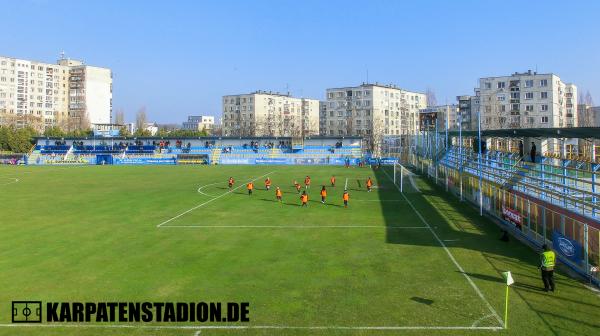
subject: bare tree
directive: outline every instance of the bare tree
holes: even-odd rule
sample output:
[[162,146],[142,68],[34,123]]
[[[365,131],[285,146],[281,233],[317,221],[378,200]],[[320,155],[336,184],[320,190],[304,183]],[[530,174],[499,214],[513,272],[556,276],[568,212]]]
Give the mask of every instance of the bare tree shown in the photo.
[[119,109],[115,114],[115,115],[114,123],[116,124],[123,125],[125,121],[124,113],[123,109]]
[[588,91],[587,90],[585,97],[584,103],[589,106],[594,106],[594,102],[590,92]]
[[146,109],[145,106],[142,106],[138,111],[136,114],[136,129],[140,130],[145,128],[147,121]]
[[433,89],[429,87],[426,90],[425,95],[426,93],[426,102],[428,107],[435,106],[437,106],[437,102],[436,95]]
[[590,92],[588,90],[585,95],[580,94],[580,103],[578,106],[578,120],[579,126],[588,127],[594,126],[594,115],[593,110],[594,102]]
[[371,133],[369,136],[369,140],[370,144],[369,145],[370,149],[374,156],[381,156],[381,152],[384,138],[385,134],[385,127],[383,118],[378,117],[374,117],[372,122],[371,129]]
[[77,124],[78,130],[86,130],[90,128],[91,124],[87,111],[84,111],[79,117],[78,122],[78,126]]
[[42,117],[29,114],[25,114],[19,115],[5,112],[5,110],[0,110],[0,125],[12,127],[20,129],[21,128],[30,127],[40,133],[44,132],[44,125]]

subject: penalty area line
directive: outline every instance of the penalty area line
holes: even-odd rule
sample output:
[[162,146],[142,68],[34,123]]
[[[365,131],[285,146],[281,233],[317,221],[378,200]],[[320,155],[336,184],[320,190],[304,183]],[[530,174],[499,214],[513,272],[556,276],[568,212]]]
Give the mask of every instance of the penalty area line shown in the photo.
[[[439,237],[428,222],[425,219],[422,215],[404,193],[401,192],[401,194],[406,201],[419,218],[428,228],[440,245],[445,251],[453,263],[459,271],[466,279],[467,281],[476,293],[486,305],[490,312],[496,319],[502,328],[504,328],[504,323],[496,311],[485,297],[478,287],[471,278],[464,270],[455,258],[446,245]],[[383,170],[386,176],[393,182],[393,180],[387,172]],[[395,184],[394,184],[398,190],[400,193],[400,188]]]
[[[244,186],[244,184],[241,184],[233,189],[213,198],[207,201],[197,205],[161,223],[155,226],[158,228],[162,227],[165,224],[171,222],[171,221],[180,217],[203,206],[208,204],[222,197],[227,195],[236,190]],[[275,172],[276,171],[272,171],[268,173],[249,181],[249,182],[253,182],[263,177],[271,174]]]
[[262,325],[252,326],[238,325],[204,326],[200,325],[196,326],[191,325],[177,326],[163,326],[119,324],[108,325],[88,324],[64,324],[58,323],[56,324],[0,324],[0,327],[15,328],[85,328],[112,329],[120,329],[173,330],[207,330],[212,329],[235,330],[252,329],[259,330],[261,329],[266,330],[270,329],[279,330],[351,330],[442,330],[493,330],[495,331],[503,329],[502,327],[456,326],[295,326],[273,325]]

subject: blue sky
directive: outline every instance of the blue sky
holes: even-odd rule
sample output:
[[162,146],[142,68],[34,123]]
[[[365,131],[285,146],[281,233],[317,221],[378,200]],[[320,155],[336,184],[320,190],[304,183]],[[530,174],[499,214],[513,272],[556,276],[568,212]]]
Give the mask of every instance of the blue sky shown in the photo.
[[326,88],[361,84],[369,76],[370,82],[393,83],[410,90],[421,91],[433,88],[439,103],[453,103],[457,95],[470,94],[480,77],[508,74],[529,69],[557,73],[564,81],[576,83],[582,92],[590,91],[600,104],[600,30],[597,23],[600,12],[600,1],[516,1],[512,0],[498,1],[335,1],[117,1],[3,0],[0,5],[2,9],[4,34],[0,34],[0,55],[54,63],[63,49],[69,58],[82,59],[88,64],[112,68],[114,77],[113,110],[123,109],[128,120],[133,121],[136,110],[145,105],[149,119],[162,123],[180,123],[190,114],[220,115],[221,96],[258,90],[286,91],[288,86],[293,95],[323,99]]

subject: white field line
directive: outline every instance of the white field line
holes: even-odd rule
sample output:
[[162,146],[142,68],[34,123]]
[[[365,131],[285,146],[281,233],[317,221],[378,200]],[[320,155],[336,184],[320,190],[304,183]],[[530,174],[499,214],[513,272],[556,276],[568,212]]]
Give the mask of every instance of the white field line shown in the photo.
[[[244,184],[240,184],[239,186],[207,201],[197,205],[161,223],[156,226],[157,228],[161,227],[165,224],[186,214],[203,206],[223,197],[240,188],[246,185]],[[247,182],[253,182],[261,178],[270,174],[274,173],[274,171],[272,171]]]
[[20,182],[18,178],[7,177],[3,177],[1,178],[0,179],[4,179],[13,180],[12,182],[8,182],[6,183],[0,184],[0,186],[4,186]]
[[211,195],[206,193],[202,191],[202,189],[213,185],[220,184],[223,182],[216,182],[214,183],[208,184],[201,186],[197,189],[197,192],[203,195],[210,197],[216,197],[218,196]]
[[346,178],[345,181],[345,188],[343,189],[347,190],[348,188],[348,178]]
[[[441,246],[445,251],[451,260],[460,272],[466,279],[473,289],[486,305],[487,307],[497,320],[504,329],[504,324],[502,320],[498,314],[474,282],[457,261],[450,251],[431,226],[425,219],[422,215],[404,193],[400,193],[403,197],[422,222],[428,227],[430,231]],[[383,170],[386,175],[389,179],[393,181],[387,172]],[[396,188],[400,191],[399,187],[396,184]]]
[[402,229],[430,229],[425,226],[398,226],[354,225],[295,225],[169,225],[167,226],[163,226],[163,228],[266,228],[289,229],[307,229],[330,228],[369,228]]
[[480,323],[489,318],[494,316],[493,314],[489,314],[487,315],[486,315],[479,319],[472,323],[471,327],[477,327],[479,323]]
[[273,325],[258,325],[254,326],[240,325],[216,325],[208,326],[196,325],[198,326],[190,325],[177,326],[169,325],[157,325],[159,326],[145,325],[115,324],[74,324],[55,323],[51,324],[0,324],[0,327],[15,328],[89,328],[112,329],[125,329],[184,330],[207,330],[212,329],[235,330],[247,330],[251,329],[258,330],[317,330],[388,330],[392,331],[397,330],[492,330],[494,331],[504,329],[500,327],[444,326],[295,326]]

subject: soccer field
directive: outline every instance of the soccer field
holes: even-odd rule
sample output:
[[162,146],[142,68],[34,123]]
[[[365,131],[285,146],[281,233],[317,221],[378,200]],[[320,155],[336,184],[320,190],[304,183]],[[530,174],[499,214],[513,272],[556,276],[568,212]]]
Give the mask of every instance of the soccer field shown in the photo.
[[[600,297],[560,271],[556,274],[557,292],[549,295],[541,290],[536,252],[516,241],[500,242],[499,228],[475,210],[417,176],[404,175],[403,194],[393,182],[391,166],[383,169],[301,166],[86,166],[78,167],[0,167],[0,335],[240,335],[383,335],[402,334],[425,335],[593,335],[600,331]],[[250,302],[248,323],[108,323],[20,325],[11,324],[11,304],[12,300],[36,300],[56,302]],[[510,288],[509,330],[503,327],[505,285],[500,272],[511,270],[517,283]],[[292,181],[302,184],[306,175],[312,177],[308,207],[302,207]],[[343,206],[342,193],[346,184],[350,194],[349,208]],[[276,202],[274,190],[279,185],[283,191],[283,203]],[[319,191],[324,184],[328,192],[326,204],[321,203]],[[365,180],[372,176],[374,183],[373,192],[366,192]],[[249,197],[245,184],[253,180],[257,189]],[[273,182],[272,190],[267,192],[263,183],[268,176]],[[230,175],[237,181],[231,192],[226,185]],[[335,189],[328,186],[331,174],[337,178]]]

